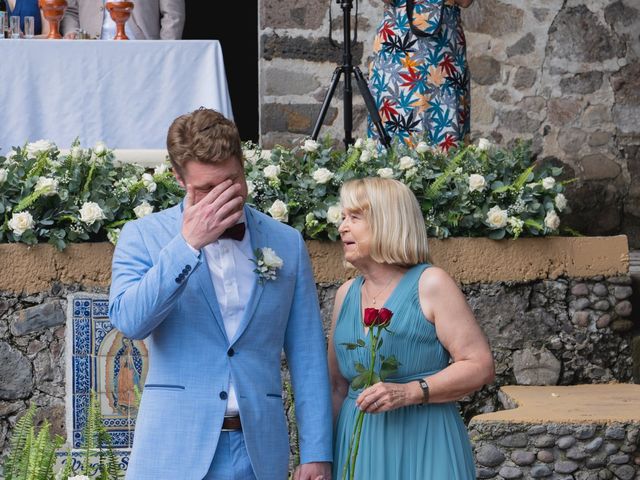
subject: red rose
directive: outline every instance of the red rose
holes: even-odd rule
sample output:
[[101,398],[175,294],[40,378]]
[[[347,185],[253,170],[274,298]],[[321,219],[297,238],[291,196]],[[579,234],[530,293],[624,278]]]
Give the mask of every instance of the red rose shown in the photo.
[[385,326],[389,324],[390,323],[393,312],[385,308],[381,308],[378,313],[378,320],[377,325],[381,326]]
[[372,308],[365,308],[363,322],[366,327],[370,327],[375,325],[379,315],[379,313],[378,309]]

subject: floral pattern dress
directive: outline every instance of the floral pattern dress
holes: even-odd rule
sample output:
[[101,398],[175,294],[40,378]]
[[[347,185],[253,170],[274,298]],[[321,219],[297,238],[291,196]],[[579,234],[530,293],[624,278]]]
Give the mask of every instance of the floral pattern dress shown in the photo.
[[[417,37],[410,28],[405,0],[394,0],[392,5],[386,4],[383,19],[375,37],[373,50],[374,56],[370,66],[369,85],[386,131],[392,139],[399,139],[410,145],[414,144],[416,139],[426,135],[432,145],[438,146],[445,151],[458,146],[470,131],[470,80],[466,56],[466,43],[460,16],[460,9],[450,0],[445,0],[439,29],[429,37]],[[420,29],[427,26],[428,12],[424,10],[432,7],[434,2],[415,0],[414,25]],[[377,132],[370,120],[369,127],[369,136],[377,138]]]

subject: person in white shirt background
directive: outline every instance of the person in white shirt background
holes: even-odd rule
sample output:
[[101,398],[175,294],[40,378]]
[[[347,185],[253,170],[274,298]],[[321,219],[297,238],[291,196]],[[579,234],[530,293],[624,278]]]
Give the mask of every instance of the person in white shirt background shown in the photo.
[[[135,0],[131,16],[125,25],[125,33],[129,38],[138,40],[153,39],[176,40],[181,39],[185,21],[185,0]],[[78,30],[86,31],[91,38],[112,39],[115,35],[116,27],[105,5],[106,0],[68,0],[68,6],[61,23],[61,29],[65,38],[75,38]]]

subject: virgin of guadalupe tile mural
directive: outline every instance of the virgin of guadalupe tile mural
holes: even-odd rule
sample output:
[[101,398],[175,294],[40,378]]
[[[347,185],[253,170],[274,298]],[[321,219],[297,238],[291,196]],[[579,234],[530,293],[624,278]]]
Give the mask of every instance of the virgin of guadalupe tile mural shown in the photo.
[[142,379],[146,377],[147,361],[146,363],[147,353],[146,348],[142,342],[136,342],[127,338],[120,332],[114,329],[109,332],[102,343],[101,351],[105,352],[104,373],[99,380],[103,382],[104,394],[107,404],[103,405],[103,412],[108,412],[114,415],[119,414],[130,417],[137,415],[137,406],[136,387],[139,393],[143,388]]
[[67,344],[73,348],[67,348],[66,404],[67,430],[72,448],[80,448],[82,444],[82,432],[86,422],[91,391],[96,392],[100,401],[104,425],[111,435],[114,448],[131,449],[137,406],[136,387],[141,393],[148,368],[148,353],[143,341],[128,339],[120,332],[113,328],[108,318],[108,296],[102,294],[78,293],[68,296],[67,329]]

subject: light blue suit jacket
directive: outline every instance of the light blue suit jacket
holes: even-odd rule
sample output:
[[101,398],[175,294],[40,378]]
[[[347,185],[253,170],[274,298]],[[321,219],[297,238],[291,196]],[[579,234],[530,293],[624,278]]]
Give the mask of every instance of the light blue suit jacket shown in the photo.
[[299,232],[249,207],[244,207],[253,250],[270,246],[284,262],[275,279],[261,283],[256,280],[235,339],[227,338],[205,257],[192,252],[181,235],[182,204],[126,224],[121,233],[113,258],[109,313],[112,324],[130,338],[145,339],[149,352],[149,367],[135,430],[135,440],[126,478],[136,480],[201,480],[207,472],[215,452],[225,411],[229,379],[234,379],[246,446],[257,479],[283,480],[287,477],[289,452],[288,432],[281,393],[281,352],[285,351],[294,390],[301,463],[332,460],[332,421],[326,353],[316,289],[306,247]]

